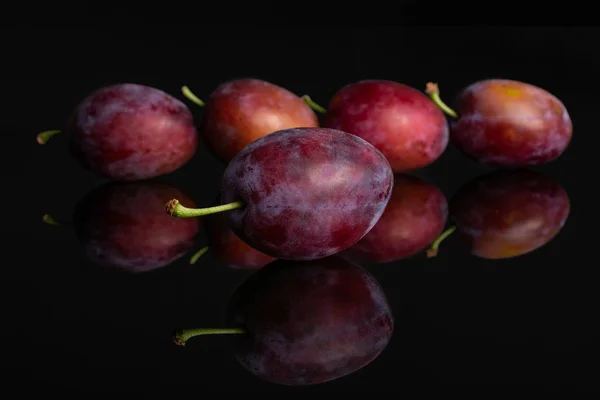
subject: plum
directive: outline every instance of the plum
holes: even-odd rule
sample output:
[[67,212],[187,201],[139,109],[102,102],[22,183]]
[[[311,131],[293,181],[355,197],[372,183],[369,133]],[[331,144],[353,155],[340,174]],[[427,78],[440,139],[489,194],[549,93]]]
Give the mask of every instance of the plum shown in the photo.
[[394,261],[414,255],[420,252],[433,242],[442,232],[446,222],[448,211],[448,204],[445,196],[437,187],[421,178],[404,174],[397,174],[395,178],[391,197],[382,216],[372,229],[358,242],[339,255],[355,262],[385,263]]
[[489,79],[476,82],[463,89],[457,98],[454,110],[443,103],[439,96],[439,90],[436,84],[428,83],[426,91],[445,112],[452,117],[450,137],[453,144],[466,156],[480,163],[507,168],[522,168],[541,165],[556,159],[566,150],[572,138],[573,130],[572,122],[565,106],[559,99],[545,90],[527,83],[504,79]]
[[228,224],[234,233],[252,247],[272,257],[281,259],[304,260],[323,258],[346,249],[362,238],[380,218],[389,200],[393,186],[393,173],[388,162],[381,152],[366,141],[354,135],[334,129],[302,127],[286,129],[269,134],[250,144],[234,157],[225,170],[222,180],[221,199],[222,205],[203,209],[192,209],[184,206],[175,198],[164,207],[170,215],[181,218],[189,218],[227,211]]
[[202,223],[207,237],[207,245],[196,252],[190,259],[190,263],[194,264],[206,251],[210,250],[219,261],[231,268],[255,270],[263,267],[276,259],[263,253],[251,247],[237,236],[229,227],[226,214],[220,213],[205,216]]
[[224,333],[235,334],[235,356],[242,366],[256,376],[269,382],[286,385],[313,385],[338,379],[360,370],[375,360],[386,348],[392,336],[394,325],[393,315],[383,290],[379,284],[366,270],[335,255],[320,260],[304,261],[277,260],[251,275],[236,291],[230,302],[228,310],[229,328],[177,330],[173,338],[176,344],[183,345],[191,338],[199,335]]
[[567,220],[570,210],[570,202],[566,191],[555,179],[530,170],[519,169],[498,171],[476,178],[462,188],[450,201],[450,217],[456,227],[456,234],[461,242],[466,244],[474,255],[488,259],[504,259],[523,255],[541,247],[552,240],[559,232]]
[[205,106],[199,129],[200,135],[210,151],[220,160],[227,163],[241,150],[255,140],[267,134],[284,129],[300,127],[319,127],[319,122],[317,116],[307,104],[298,96],[284,88],[263,80],[246,78],[229,81],[221,84],[212,92],[206,104],[198,99],[188,88],[184,86],[184,94],[193,101],[200,105]]
[[[151,271],[169,265],[187,253],[194,245],[194,239],[200,228],[199,220],[181,220],[172,218],[164,214],[164,203],[174,196],[180,197],[187,202],[194,203],[186,195],[176,188],[161,182],[143,181],[139,182],[110,182],[94,189],[78,202],[74,212],[72,224],[88,259],[100,266],[110,267],[132,273]],[[54,222],[50,217],[45,216],[46,222]]]
[[395,174],[418,169],[430,165],[442,155],[448,144],[449,127],[443,112],[421,91],[397,82],[381,80],[366,80],[350,84],[342,88],[332,97],[325,116],[324,127],[342,130],[359,136],[372,144],[386,156]]
[[[75,159],[85,167],[110,179],[122,181],[140,180],[153,178],[171,173],[186,164],[196,152],[199,140],[191,112],[182,102],[159,89],[137,84],[125,83],[104,87],[92,93],[78,105],[68,120],[69,148]],[[38,134],[38,143],[43,144],[60,130],[52,130]]]

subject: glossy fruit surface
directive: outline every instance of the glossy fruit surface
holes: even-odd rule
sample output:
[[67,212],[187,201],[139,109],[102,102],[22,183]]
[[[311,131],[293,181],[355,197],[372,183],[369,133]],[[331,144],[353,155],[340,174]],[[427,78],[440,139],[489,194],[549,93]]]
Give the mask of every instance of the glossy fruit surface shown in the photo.
[[358,137],[338,130],[319,128],[293,128],[272,133],[254,142],[242,150],[227,166],[222,181],[221,204],[242,201],[244,207],[227,212],[229,226],[242,239],[252,247],[275,258],[303,260],[321,258],[340,252],[360,240],[379,220],[389,200],[393,185],[393,173],[385,157],[369,143]]
[[312,110],[299,96],[280,86],[258,79],[237,79],[219,85],[211,95],[204,110],[200,130],[201,137],[215,156],[225,162],[229,162],[234,156],[246,146],[257,139],[278,130],[299,127],[315,127],[319,126],[318,118]]
[[530,84],[511,80],[493,79],[476,82],[464,89],[457,98],[455,108],[459,118],[451,123],[451,140],[463,153],[479,162],[502,167],[520,168],[544,164],[557,158],[566,150],[572,138],[573,126],[568,112],[563,103],[556,97],[545,90]]
[[385,155],[395,173],[400,173],[425,167],[437,160],[446,149],[449,139],[449,127],[443,112],[421,91],[397,82],[380,80],[366,80],[347,85],[338,91],[330,101],[323,126],[342,130],[356,135],[371,143]]
[[187,107],[180,101],[159,89],[136,84],[117,84],[100,89],[91,94],[78,105],[69,120],[70,148],[75,158],[84,166],[106,177],[117,180],[139,180],[152,178],[164,175],[174,171],[188,162],[197,151],[198,137],[192,115]]

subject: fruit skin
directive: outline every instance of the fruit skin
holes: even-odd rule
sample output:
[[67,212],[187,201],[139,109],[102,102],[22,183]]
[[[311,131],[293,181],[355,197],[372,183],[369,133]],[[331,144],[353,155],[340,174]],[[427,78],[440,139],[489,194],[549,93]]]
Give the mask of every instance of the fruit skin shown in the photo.
[[457,97],[455,110],[459,115],[459,119],[451,123],[451,140],[462,153],[479,162],[500,167],[519,168],[541,165],[557,158],[566,150],[572,138],[573,126],[569,114],[561,101],[547,91],[533,85],[512,80],[492,79],[477,82],[465,88]]
[[236,357],[243,367],[262,379],[285,385],[307,385],[327,382],[350,374],[364,367],[378,357],[387,345],[392,335],[394,322],[391,310],[381,286],[367,271],[343,259],[334,256],[318,260],[300,262],[279,260],[269,264],[255,273],[237,289],[229,305],[229,318],[231,326],[242,327],[248,333],[237,338]]
[[181,257],[194,247],[195,243],[194,239],[200,228],[200,219],[175,219],[164,213],[164,203],[176,195],[193,205],[193,201],[178,189],[161,182],[143,181],[145,182],[111,182],[94,189],[80,201],[76,207],[73,219],[77,236],[83,245],[86,256],[98,265],[120,269],[132,273],[145,272],[167,266]]
[[243,240],[254,248],[275,258],[302,260],[322,258],[340,252],[360,240],[380,218],[390,197],[393,185],[393,173],[385,157],[369,143],[358,137],[341,131],[322,128],[293,128],[272,133],[254,142],[242,150],[228,165],[223,176],[221,198],[223,204],[241,200],[246,206],[227,212],[229,227]]
[[248,144],[265,135],[279,130],[298,127],[319,127],[318,118],[311,108],[298,96],[284,88],[259,79],[237,79],[219,85],[210,96],[203,112],[200,130],[200,135],[212,153],[223,162],[227,163]]
[[186,164],[194,155],[198,146],[198,137],[191,112],[181,101],[158,89],[142,85],[126,83],[108,86],[93,92],[78,105],[69,119],[70,149],[74,157],[84,166],[110,179],[125,181],[148,179],[168,174]]
[[419,177],[403,174],[395,176],[394,184],[391,197],[382,216],[372,229],[357,243],[339,255],[356,262],[385,263],[402,259],[416,254],[423,250],[434,241],[443,231],[448,216],[448,204],[445,196],[436,186]]
[[566,190],[554,179],[530,170],[506,170],[491,173],[475,179],[460,189],[450,202],[450,217],[457,228],[456,233],[460,241],[467,245],[473,255],[488,259],[504,259],[523,255],[541,247],[552,240],[562,228],[568,217],[570,210],[570,202]]
[[[204,216],[202,219],[210,250],[216,257],[220,261],[229,267],[237,269],[247,269],[254,270],[259,269],[276,259],[253,248],[241,239],[229,228],[226,214],[220,213]],[[220,204],[220,202],[215,202],[214,206]]]
[[449,127],[443,112],[425,94],[413,88],[397,82],[381,80],[366,80],[350,84],[340,89],[330,101],[323,126],[341,130],[354,134],[370,142],[385,155],[395,173],[401,173],[422,168],[431,164],[440,157],[447,147],[449,139]]

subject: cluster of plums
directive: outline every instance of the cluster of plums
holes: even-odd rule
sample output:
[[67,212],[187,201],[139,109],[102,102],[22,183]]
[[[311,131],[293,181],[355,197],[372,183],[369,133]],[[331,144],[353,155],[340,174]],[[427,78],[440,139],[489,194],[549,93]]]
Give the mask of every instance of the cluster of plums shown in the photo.
[[[566,109],[556,97],[533,85],[507,80],[486,80],[467,87],[458,97],[455,111],[442,102],[436,84],[427,84],[426,94],[400,83],[388,81],[363,81],[345,86],[334,95],[326,110],[307,96],[300,97],[279,86],[256,79],[239,79],[219,85],[205,104],[184,86],[184,96],[205,108],[198,129],[187,106],[159,89],[133,84],[119,84],[97,90],[80,103],[68,121],[69,145],[79,163],[115,181],[93,190],[77,205],[72,223],[88,257],[97,263],[139,273],[167,266],[190,251],[202,226],[207,236],[206,246],[192,257],[192,262],[208,250],[230,267],[256,270],[237,290],[229,305],[230,326],[222,329],[195,329],[176,331],[175,340],[179,345],[201,334],[236,334],[236,356],[242,365],[256,375],[272,382],[291,385],[317,384],[345,376],[369,364],[385,349],[393,333],[393,315],[382,288],[360,264],[390,262],[416,255],[429,247],[428,255],[434,255],[441,239],[454,230],[473,255],[491,259],[514,257],[532,251],[550,241],[564,225],[569,213],[569,198],[559,183],[548,177],[522,168],[549,162],[564,152],[572,136],[572,125]],[[226,163],[219,197],[211,207],[199,208],[179,189],[151,180],[180,168],[195,155],[201,139],[215,156]],[[466,155],[480,162],[515,169],[497,171],[468,183],[448,202],[443,193],[429,182],[406,173],[432,164],[445,150],[450,140]],[[42,144],[59,131],[45,131],[37,137]],[[454,222],[451,230],[443,232],[448,218]],[[325,114],[322,126],[315,111]],[[449,125],[444,112],[454,119]]]

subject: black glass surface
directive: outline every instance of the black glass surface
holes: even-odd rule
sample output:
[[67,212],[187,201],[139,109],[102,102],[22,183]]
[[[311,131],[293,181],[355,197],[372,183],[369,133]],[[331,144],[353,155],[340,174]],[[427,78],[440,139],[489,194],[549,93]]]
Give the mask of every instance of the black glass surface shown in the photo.
[[[594,87],[600,61],[594,49],[598,30],[570,28],[425,28],[411,27],[313,28],[310,33],[292,26],[272,32],[271,27],[212,29],[210,37],[197,42],[184,26],[173,35],[152,31],[56,28],[33,33],[28,26],[14,35],[23,43],[10,43],[5,50],[14,61],[3,76],[3,96],[12,106],[4,109],[4,243],[12,257],[3,259],[2,379],[24,390],[151,393],[194,396],[233,392],[319,393],[366,392],[441,394],[469,391],[595,391],[598,378],[597,289],[594,238],[580,228],[596,217],[593,205],[596,157],[591,140],[597,132],[598,104]],[[189,257],[210,243],[204,218],[189,220],[187,225],[164,227],[164,196],[186,198],[201,208],[217,204],[225,165],[201,142],[193,158],[178,170],[150,181],[118,184],[83,167],[69,152],[67,136],[59,134],[42,146],[35,141],[40,131],[65,128],[73,108],[92,91],[111,84],[129,82],[156,87],[184,102],[199,128],[204,110],[180,93],[184,84],[204,101],[219,84],[236,78],[260,78],[312,99],[327,109],[331,97],[346,84],[366,79],[393,80],[424,91],[427,82],[438,82],[442,97],[449,105],[463,88],[479,80],[491,78],[515,79],[542,87],[562,100],[573,122],[573,140],[557,160],[521,171],[508,171],[479,163],[463,155],[451,141],[438,160],[397,180],[425,185],[449,204],[447,217],[439,229],[458,228],[440,244],[436,257],[428,257],[425,243],[411,256],[377,262],[366,257],[345,268],[372,276],[386,296],[393,318],[393,334],[379,356],[351,374],[317,385],[282,385],[259,378],[237,361],[233,353],[239,335],[208,335],[190,339],[185,346],[177,346],[172,337],[176,329],[232,327],[227,308],[238,287],[263,270],[232,266],[236,246],[220,251],[212,246],[192,265]],[[414,240],[436,216],[418,217],[420,199],[400,206],[405,215],[392,225]],[[301,293],[289,280],[290,292],[307,303],[304,313],[315,313],[327,320],[328,301],[334,296],[315,291],[314,296]],[[141,210],[159,222],[146,223],[111,214],[110,201],[131,201],[126,210],[139,215]],[[300,354],[306,359],[344,354],[352,345],[351,326],[334,349],[324,347],[319,355]],[[274,294],[261,316],[286,312]],[[300,281],[303,273],[296,271],[287,278]],[[294,300],[284,296],[280,302],[293,305]],[[450,37],[451,47],[439,40]],[[390,240],[383,232],[377,241]]]

